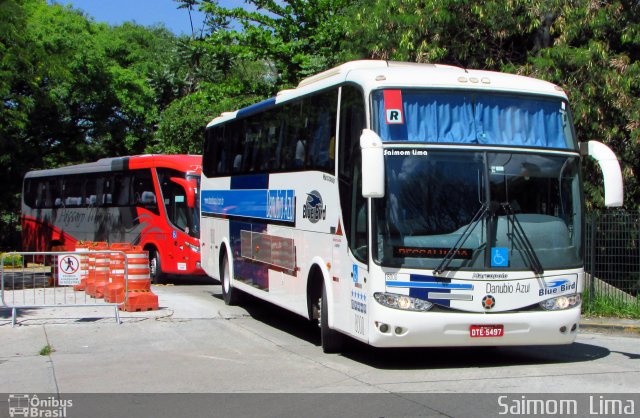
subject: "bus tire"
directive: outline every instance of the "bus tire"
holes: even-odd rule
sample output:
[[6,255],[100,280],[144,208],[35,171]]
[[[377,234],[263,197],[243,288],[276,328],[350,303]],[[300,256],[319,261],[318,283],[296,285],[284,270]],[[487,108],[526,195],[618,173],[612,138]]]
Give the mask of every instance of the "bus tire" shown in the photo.
[[220,266],[220,279],[223,299],[226,305],[234,306],[238,304],[240,300],[239,290],[233,288],[231,282],[230,267],[226,253],[222,258]]
[[343,335],[337,331],[330,328],[328,324],[328,307],[326,286],[323,283],[322,290],[322,297],[320,303],[321,310],[320,315],[321,345],[324,353],[337,353],[341,351],[343,347]]
[[149,272],[152,285],[153,284],[157,284],[161,283],[164,278],[164,274],[162,272],[162,268],[160,259],[159,254],[156,249],[149,249]]

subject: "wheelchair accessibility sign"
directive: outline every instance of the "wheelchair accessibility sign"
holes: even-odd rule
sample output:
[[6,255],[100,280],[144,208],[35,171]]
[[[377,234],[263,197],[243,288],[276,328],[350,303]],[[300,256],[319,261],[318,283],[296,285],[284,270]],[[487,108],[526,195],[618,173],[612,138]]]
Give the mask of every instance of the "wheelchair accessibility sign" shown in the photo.
[[58,284],[61,286],[68,286],[79,285],[81,281],[80,261],[78,256],[74,254],[65,254],[59,256],[57,265],[58,269]]
[[493,247],[495,248],[491,248],[491,267],[509,267],[509,261],[508,248]]

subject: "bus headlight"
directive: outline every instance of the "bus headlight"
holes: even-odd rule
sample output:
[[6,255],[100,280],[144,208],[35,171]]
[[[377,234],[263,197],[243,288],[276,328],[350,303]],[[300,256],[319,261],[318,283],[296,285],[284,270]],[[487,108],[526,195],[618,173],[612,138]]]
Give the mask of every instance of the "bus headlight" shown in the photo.
[[194,252],[199,253],[200,251],[198,245],[194,245],[187,242],[185,242],[185,245],[189,248]]
[[374,297],[377,302],[384,306],[396,309],[415,311],[428,311],[434,305],[426,300],[415,298],[409,296],[390,293],[374,293]]
[[541,307],[546,310],[562,310],[572,308],[580,304],[581,302],[581,294],[575,294],[573,295],[560,296],[540,302]]

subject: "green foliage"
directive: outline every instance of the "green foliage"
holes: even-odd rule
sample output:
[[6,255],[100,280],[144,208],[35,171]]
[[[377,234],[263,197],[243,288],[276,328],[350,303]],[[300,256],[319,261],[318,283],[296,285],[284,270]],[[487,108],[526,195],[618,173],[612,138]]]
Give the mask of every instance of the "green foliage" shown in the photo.
[[633,319],[640,319],[640,296],[633,300],[625,300],[608,295],[597,294],[590,297],[587,290],[583,296],[583,300],[582,311],[583,315],[593,317],[617,317]]
[[546,13],[537,2],[522,0],[471,1],[449,0],[380,0],[357,2],[346,18],[354,22],[346,31],[347,43],[356,47],[355,55],[400,61],[448,63],[465,67],[499,69],[501,65],[525,63],[528,51],[544,46],[544,36],[538,34],[540,19]]
[[[170,96],[156,89],[159,83],[150,82],[158,69],[168,65],[177,54],[177,38],[162,27],[146,28],[130,23],[115,27],[94,23],[76,10],[56,4],[49,5],[45,0],[1,0],[0,6],[0,91],[3,100],[0,109],[0,176],[7,181],[7,187],[0,189],[0,216],[15,216],[19,211],[19,196],[22,177],[26,171],[94,160],[102,157],[141,153],[152,140],[162,109],[181,95],[180,87],[172,90],[178,92]],[[3,238],[13,234],[2,231]]]
[[[237,58],[244,61],[254,61],[263,60],[274,65],[278,86],[291,86],[296,84],[301,78],[329,68],[343,61],[345,57],[340,52],[340,43],[343,36],[344,21],[339,17],[347,8],[351,2],[347,0],[325,0],[311,1],[289,0],[278,1],[272,0],[247,0],[245,6],[229,9],[219,6],[215,0],[202,0],[201,7],[210,17],[212,34],[206,39],[220,55]],[[241,29],[233,29],[232,23],[238,25]]]
[[[560,84],[566,89],[572,101],[576,127],[579,138],[584,141],[596,139],[604,142],[612,148],[620,160],[625,182],[625,207],[632,209],[640,208],[640,187],[636,175],[640,162],[640,50],[640,3],[623,1],[603,2],[576,1],[561,5],[555,12],[558,17],[554,22],[554,43],[552,47],[540,51],[538,55],[530,57],[528,65],[520,69],[524,73]],[[592,207],[601,207],[603,202],[600,172],[589,162],[585,171],[588,204]]]
[[[626,207],[640,208],[640,186],[636,176],[640,161],[640,2],[633,0],[594,1],[590,0],[484,0],[246,0],[240,7],[224,8],[216,0],[176,0],[176,9],[202,9],[207,15],[207,31],[192,30],[192,36],[177,37],[162,27],[143,27],[129,22],[115,27],[96,23],[73,8],[40,0],[0,0],[0,175],[8,186],[0,190],[0,216],[17,219],[21,178],[27,170],[87,161],[103,157],[149,152],[200,152],[203,128],[215,115],[273,96],[279,89],[293,87],[303,78],[349,60],[368,58],[440,63],[517,73],[549,80],[563,87],[571,99],[579,140],[600,140],[612,147],[621,160],[625,179]],[[595,163],[585,162],[585,187],[590,208],[602,207],[601,176]],[[2,230],[2,241],[12,233]]]
[[51,345],[47,344],[39,351],[39,355],[42,356],[48,356],[52,354],[52,353],[56,351]]
[[21,255],[20,254],[2,253],[4,254],[0,254],[1,259],[2,258],[4,268],[5,267],[16,268],[23,267],[23,259]]

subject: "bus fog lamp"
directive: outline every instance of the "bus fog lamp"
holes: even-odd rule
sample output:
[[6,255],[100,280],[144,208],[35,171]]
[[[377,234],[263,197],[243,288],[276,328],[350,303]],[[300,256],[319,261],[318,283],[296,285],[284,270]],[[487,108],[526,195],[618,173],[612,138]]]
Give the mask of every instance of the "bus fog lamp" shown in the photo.
[[575,307],[581,303],[581,294],[576,294],[572,295],[561,296],[540,302],[541,307],[546,310],[563,310]]
[[428,311],[434,305],[427,301],[409,296],[390,293],[385,293],[379,292],[374,294],[375,300],[382,305],[391,308],[412,311]]

